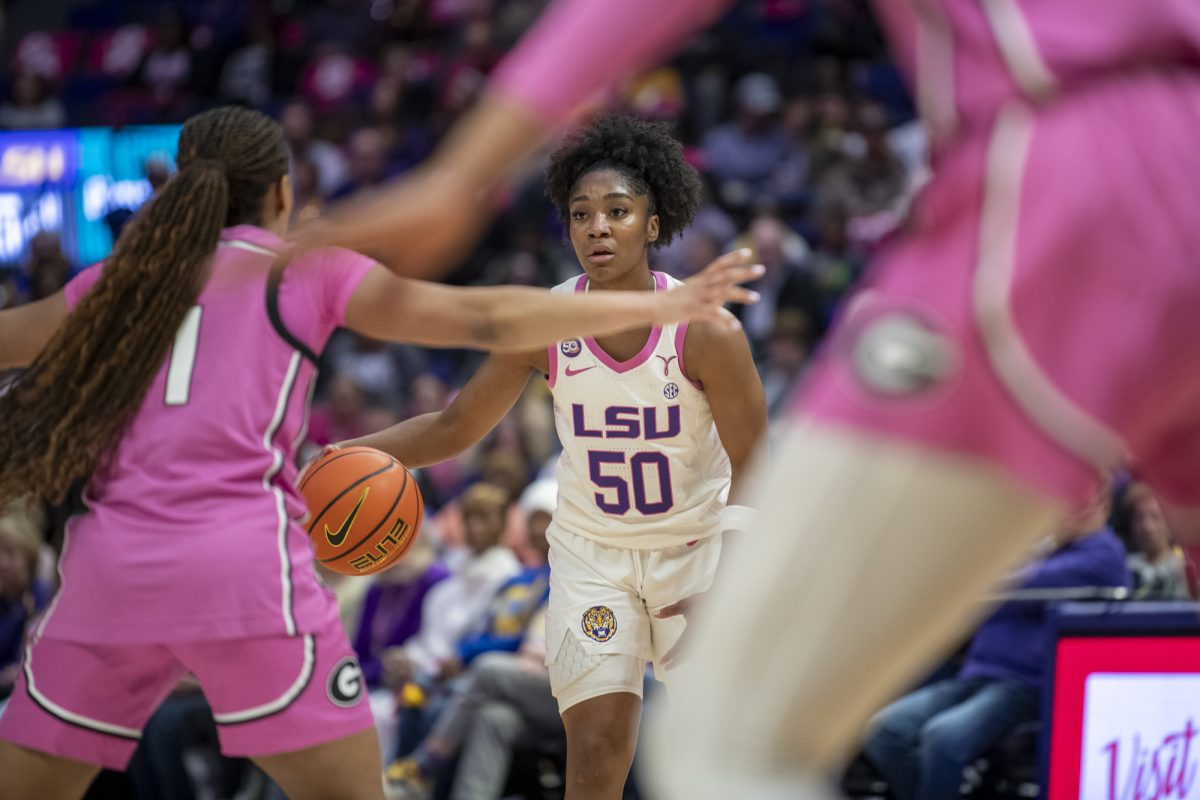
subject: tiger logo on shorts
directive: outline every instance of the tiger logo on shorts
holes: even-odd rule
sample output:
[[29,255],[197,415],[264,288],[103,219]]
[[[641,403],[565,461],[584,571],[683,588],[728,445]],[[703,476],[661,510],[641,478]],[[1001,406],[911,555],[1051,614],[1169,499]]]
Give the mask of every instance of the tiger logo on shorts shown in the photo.
[[597,642],[607,642],[614,636],[617,630],[617,622],[613,611],[605,606],[594,606],[584,612],[582,620],[582,628],[585,635]]

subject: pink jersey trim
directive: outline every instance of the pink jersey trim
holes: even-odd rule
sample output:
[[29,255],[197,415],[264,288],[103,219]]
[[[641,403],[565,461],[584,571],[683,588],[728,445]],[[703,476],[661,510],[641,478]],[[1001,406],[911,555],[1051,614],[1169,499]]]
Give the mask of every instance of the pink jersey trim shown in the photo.
[[[600,362],[615,372],[624,373],[636,368],[646,362],[653,353],[657,347],[662,335],[662,326],[654,326],[642,350],[629,360],[619,362],[602,349],[593,337],[585,337],[584,341],[591,352]],[[666,278],[664,274],[659,272],[651,272],[655,280],[655,292],[666,289]],[[581,276],[576,285],[577,292],[586,290],[587,278],[586,274]]]
[[302,358],[299,351],[293,350],[286,374],[277,399],[276,408],[262,439],[263,446],[272,458],[271,465],[263,476],[262,483],[264,490],[272,496],[275,504],[278,522],[277,535],[277,548],[280,558],[281,606],[286,635],[293,636],[298,632],[293,604],[294,594],[291,557],[288,548],[288,536],[290,520],[286,510],[286,501],[282,490],[275,480],[282,468],[285,456],[274,440],[284,420],[299,370]]
[[1039,51],[1028,22],[1019,6],[1012,0],[983,0],[982,7],[991,27],[998,46],[1015,81],[1032,98],[1044,98],[1057,90],[1057,82]]
[[54,594],[48,606],[30,635],[31,642],[39,638],[44,634],[46,626],[57,608],[58,604],[64,593],[66,578],[64,566],[72,539],[72,526],[80,518],[87,514],[93,513],[92,506],[92,501],[89,497],[89,491],[86,487],[79,496],[84,509],[68,517],[64,525],[63,541],[56,567],[59,588]]
[[239,242],[252,245],[249,249],[265,255],[275,256],[283,246],[283,240],[272,232],[254,225],[243,224],[226,228],[221,232],[220,241],[233,244]]
[[955,41],[953,27],[944,10],[933,0],[920,0],[915,5],[915,81],[917,104],[922,118],[929,125],[934,142],[944,142],[958,126]]
[[547,380],[549,388],[553,389],[556,383],[557,371],[557,364],[559,344],[558,343],[547,346],[548,364],[548,371]]
[[273,700],[255,707],[227,713],[214,713],[213,718],[216,723],[223,725],[239,724],[252,721],[278,713],[292,704],[307,687],[313,675],[315,664],[315,642],[313,634],[303,634],[303,659],[297,679],[278,697]]
[[685,321],[677,325],[674,340],[674,346],[677,357],[679,369],[684,378],[696,388],[702,392],[704,389],[703,384],[693,379],[688,373],[686,368],[684,354],[686,338],[690,323]]
[[35,642],[31,639],[26,642],[24,654],[24,674],[26,681],[26,690],[32,700],[42,709],[53,716],[70,724],[94,731],[126,739],[140,740],[142,734],[139,730],[95,719],[72,711],[54,702],[37,688],[34,676],[32,647]]
[[974,311],[984,346],[997,377],[1020,406],[1044,433],[1081,459],[1107,470],[1126,460],[1129,450],[1120,435],[1064,395],[1043,371],[1019,334],[1012,305],[1012,284],[1017,261],[1017,229],[1021,205],[1022,181],[1034,133],[1035,117],[1025,105],[1013,103],[1003,109],[996,122],[988,150],[979,240],[979,253],[972,286]]

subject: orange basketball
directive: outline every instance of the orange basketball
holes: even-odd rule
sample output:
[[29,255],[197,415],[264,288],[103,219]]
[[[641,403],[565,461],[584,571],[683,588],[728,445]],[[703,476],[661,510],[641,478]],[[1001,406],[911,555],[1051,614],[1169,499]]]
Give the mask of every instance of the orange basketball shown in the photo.
[[397,563],[415,540],[423,519],[423,500],[415,481],[407,469],[389,455],[369,447],[349,447],[326,454],[311,465],[299,488],[309,507],[310,517],[307,530],[318,562],[334,572],[349,575],[366,575],[379,572]]

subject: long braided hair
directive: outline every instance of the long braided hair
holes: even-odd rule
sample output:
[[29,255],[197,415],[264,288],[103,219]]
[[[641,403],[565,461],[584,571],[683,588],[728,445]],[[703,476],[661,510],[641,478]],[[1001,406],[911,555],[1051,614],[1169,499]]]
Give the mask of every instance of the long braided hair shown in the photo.
[[180,324],[202,291],[222,227],[260,221],[266,192],[288,172],[289,153],[280,127],[268,117],[248,109],[227,106],[189,118],[179,137],[177,162],[180,170],[132,220],[107,259],[97,283],[75,307],[32,364],[0,400],[0,503],[25,494],[59,503],[73,486],[106,469],[125,429],[140,408],[142,398],[163,364]]

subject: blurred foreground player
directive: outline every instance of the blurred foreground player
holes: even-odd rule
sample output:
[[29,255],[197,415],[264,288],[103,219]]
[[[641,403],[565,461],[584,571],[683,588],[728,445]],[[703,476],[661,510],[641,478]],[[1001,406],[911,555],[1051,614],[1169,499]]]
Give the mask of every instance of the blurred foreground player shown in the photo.
[[[792,797],[846,755],[867,716],[978,617],[981,595],[1096,485],[1096,472],[1130,460],[1164,500],[1179,535],[1200,530],[1200,485],[1194,481],[1200,450],[1200,279],[1193,260],[1200,243],[1200,151],[1192,145],[1200,122],[1200,5],[1174,0],[879,0],[874,5],[908,77],[934,145],[934,178],[915,204],[909,227],[880,254],[802,390],[778,459],[758,484],[768,522],[714,593],[697,632],[695,682],[684,688],[655,761],[671,798]],[[441,191],[473,203],[477,186],[494,181],[545,132],[596,89],[658,57],[728,4],[722,0],[663,0],[650,9],[639,0],[566,0],[555,5],[498,72],[490,98],[465,122],[425,172],[306,235],[305,241],[385,241],[388,233],[449,211],[420,204],[413,188],[444,175]],[[431,240],[422,255],[425,270],[450,248]]]

